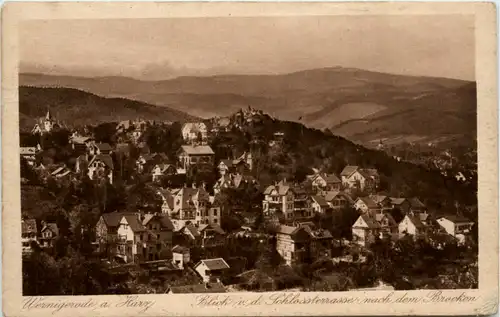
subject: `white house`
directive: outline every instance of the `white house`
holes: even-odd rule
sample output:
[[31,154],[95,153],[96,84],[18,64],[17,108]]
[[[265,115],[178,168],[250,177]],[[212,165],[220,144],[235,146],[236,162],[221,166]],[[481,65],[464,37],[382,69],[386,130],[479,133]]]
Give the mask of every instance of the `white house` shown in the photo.
[[354,208],[359,211],[363,213],[365,213],[370,211],[377,212],[375,211],[380,211],[381,209],[380,205],[376,203],[369,197],[358,197],[358,198],[354,203]]
[[398,232],[398,226],[391,215],[387,213],[378,213],[368,212],[359,216],[355,223],[353,224],[352,228],[353,242],[357,243],[363,246],[366,246],[374,242],[376,238],[383,238],[387,237],[394,238]]
[[37,236],[37,227],[35,219],[23,219],[21,223],[22,225],[22,234],[21,238],[22,248],[23,253],[32,251],[31,250],[31,243],[34,242],[38,243]]
[[174,165],[168,164],[158,164],[153,167],[152,172],[152,181],[154,182],[159,181],[164,177],[173,175],[177,174],[177,170]]
[[420,236],[424,236],[428,232],[430,227],[428,221],[428,214],[424,213],[413,215],[407,214],[398,225],[398,230],[401,235],[408,234],[416,237]]
[[285,219],[289,219],[293,218],[294,206],[294,198],[295,196],[292,188],[284,183],[281,183],[276,185],[268,186],[264,192],[263,209],[264,215],[269,216],[281,213]]
[[42,247],[52,247],[54,244],[55,239],[57,238],[59,234],[59,230],[57,224],[55,223],[42,223],[41,236],[39,240]]
[[202,260],[196,264],[194,268],[196,272],[200,275],[205,283],[212,282],[218,282],[220,277],[224,271],[230,268],[230,267],[223,258],[215,258],[213,259],[208,259]]
[[437,219],[438,224],[450,235],[456,238],[460,241],[464,240],[466,236],[470,234],[474,224],[475,223],[464,217],[452,215],[450,216],[445,216]]
[[200,165],[205,165],[212,166],[214,163],[214,158],[215,154],[209,145],[204,145],[194,146],[188,145],[182,145],[178,155],[180,164],[182,168],[188,170],[191,166]]
[[351,166],[347,165],[342,171],[340,175],[341,177],[342,184],[345,188],[358,189],[364,191],[374,191],[378,187],[379,183],[379,175],[377,169],[362,169],[357,166]]
[[37,150],[36,147],[20,147],[20,156],[25,159],[30,166],[34,166],[35,163]]
[[310,197],[310,202],[312,210],[316,213],[320,214],[324,214],[330,206],[323,196],[315,195],[311,196]]
[[352,198],[348,195],[343,192],[339,191],[328,191],[323,193],[324,197],[330,208],[331,208],[335,211],[347,207],[353,203]]
[[135,262],[171,259],[172,238],[174,226],[167,215],[139,214],[126,214],[121,219],[117,231],[118,242],[117,249],[117,255],[127,262]]
[[184,266],[190,262],[190,250],[189,248],[178,245],[177,245],[172,248],[173,263],[182,269],[184,268]]
[[182,127],[181,134],[182,132],[183,139],[187,142],[194,142],[201,138],[200,142],[201,141],[205,141],[207,138],[207,127],[205,123],[201,122],[193,122],[189,123],[185,123]]
[[102,155],[97,155],[93,156],[88,165],[88,175],[90,179],[94,179],[104,177],[108,178],[111,185],[113,182],[113,167],[114,169],[113,161],[110,155],[104,154],[100,154]]
[[312,186],[322,191],[339,191],[341,188],[342,181],[335,175],[333,174],[321,173],[321,172],[311,176],[310,179],[312,182]]

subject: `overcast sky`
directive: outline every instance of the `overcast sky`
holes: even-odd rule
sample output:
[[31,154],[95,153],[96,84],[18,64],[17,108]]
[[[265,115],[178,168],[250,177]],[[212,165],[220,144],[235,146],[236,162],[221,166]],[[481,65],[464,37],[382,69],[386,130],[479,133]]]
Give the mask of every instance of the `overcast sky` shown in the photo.
[[331,16],[325,17],[187,18],[165,19],[75,20],[30,21],[23,24],[20,31],[21,57],[21,71],[84,76],[106,76],[119,75],[154,80],[186,75],[242,74],[263,74],[286,73],[300,70],[324,67],[341,66],[401,74],[432,76],[474,80],[474,17],[457,15],[451,16],[408,16]]

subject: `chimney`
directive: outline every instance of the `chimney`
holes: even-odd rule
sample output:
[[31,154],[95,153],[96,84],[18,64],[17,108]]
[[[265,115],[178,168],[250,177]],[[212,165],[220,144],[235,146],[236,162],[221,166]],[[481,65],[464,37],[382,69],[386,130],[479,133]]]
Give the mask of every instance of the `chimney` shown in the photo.
[[204,182],[202,182],[201,187],[204,191],[206,188],[206,183]]
[[187,184],[185,182],[184,184],[184,188],[187,188]]
[[194,189],[198,188],[197,187],[195,182],[192,182],[192,188]]

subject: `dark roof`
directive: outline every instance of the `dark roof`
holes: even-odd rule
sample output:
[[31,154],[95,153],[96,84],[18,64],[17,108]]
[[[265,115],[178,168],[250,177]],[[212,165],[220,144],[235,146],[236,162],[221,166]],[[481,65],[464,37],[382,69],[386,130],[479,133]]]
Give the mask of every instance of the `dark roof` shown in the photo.
[[159,193],[162,198],[164,202],[166,202],[169,208],[172,209],[174,208],[174,198],[172,194],[169,190],[165,189],[159,189]]
[[225,234],[225,231],[217,224],[203,224],[199,226],[198,231],[200,232],[204,231],[208,229],[211,229],[220,234]]
[[119,143],[115,145],[116,151],[117,152],[118,152],[125,155],[129,155],[131,149],[129,144],[127,143]]
[[379,204],[381,203],[388,198],[387,196],[383,195],[370,195],[369,197],[375,202]]
[[145,229],[140,220],[138,216],[139,215],[125,215],[123,216],[132,230],[132,231],[137,232],[144,231]]
[[101,151],[111,151],[112,149],[112,147],[107,143],[100,143],[96,144],[96,147]]
[[104,214],[101,216],[106,226],[111,227],[115,227],[119,226],[119,224],[123,216],[128,215],[134,215],[134,213],[130,212],[111,212],[113,213],[108,213]]
[[48,230],[47,229],[51,231],[56,235],[58,235],[59,232],[58,227],[56,223],[47,223],[42,229],[42,231]]
[[185,226],[185,229],[189,231],[194,237],[196,237],[200,236],[200,232],[198,230],[195,226],[195,225],[191,223],[187,223]]
[[99,160],[103,162],[108,168],[113,169],[114,166],[113,161],[111,156],[107,154],[100,154],[94,156],[89,163],[90,164],[92,164],[94,161]]
[[278,194],[282,196],[286,195],[288,191],[290,188],[290,186],[286,185],[281,182],[279,182],[281,183],[275,186],[273,185],[267,187],[264,193],[265,194],[267,195],[271,193],[274,188],[278,193]]
[[172,248],[172,252],[181,253],[183,253],[190,250],[189,248],[179,245],[177,245]]
[[406,200],[406,198],[395,198],[391,197],[390,199],[391,203],[395,205],[399,205],[403,204]]
[[355,172],[357,169],[358,171],[358,166],[353,166],[347,165],[342,171],[340,175],[343,176],[349,176]]
[[324,197],[325,200],[329,202],[331,201],[340,194],[340,191],[330,191],[326,192],[326,193]]
[[328,204],[324,197],[316,195],[315,196],[311,196],[312,199],[319,205],[323,207],[328,206]]
[[421,202],[419,198],[415,197],[411,198],[409,198],[408,201],[409,201],[412,208],[425,208],[425,205]]
[[223,163],[228,167],[230,167],[228,168],[232,167],[233,163],[233,161],[229,159],[222,159],[220,163],[218,164]]
[[357,199],[359,199],[364,202],[364,203],[368,208],[372,208],[374,209],[379,207],[377,203],[376,203],[369,197],[360,197]]
[[213,259],[209,259],[201,260],[199,264],[197,266],[201,264],[202,263],[206,265],[209,270],[215,270],[228,269],[230,268],[228,264],[225,262],[223,258],[215,258]]
[[449,220],[455,223],[471,223],[472,221],[467,218],[463,216],[455,215],[447,215],[440,218],[444,218]]
[[377,169],[362,169],[359,171],[364,177],[369,178],[375,178],[379,177],[379,174]]
[[424,218],[423,220],[422,217],[419,215],[407,215],[410,220],[415,226],[415,227],[420,228],[424,227],[427,225]]
[[224,286],[220,283],[208,283],[204,284],[195,284],[191,285],[173,286],[169,288],[170,292],[176,294],[199,293],[225,293],[226,291]]
[[323,178],[326,182],[330,184],[333,183],[340,183],[341,181],[335,174],[331,174],[321,173],[318,175]]
[[388,218],[389,226],[396,226],[397,224],[392,216],[388,213],[378,213],[374,214],[369,212],[366,213],[361,215],[360,216],[371,229],[380,228],[382,227],[382,223],[381,223],[384,218]]
[[144,226],[148,224],[152,219],[157,219],[160,223],[161,227],[164,229],[170,230],[174,231],[174,227],[168,215],[167,214],[157,215],[150,214],[146,214],[143,219],[142,224]]
[[22,233],[35,233],[37,232],[37,228],[35,219],[25,219],[27,220],[22,220]]

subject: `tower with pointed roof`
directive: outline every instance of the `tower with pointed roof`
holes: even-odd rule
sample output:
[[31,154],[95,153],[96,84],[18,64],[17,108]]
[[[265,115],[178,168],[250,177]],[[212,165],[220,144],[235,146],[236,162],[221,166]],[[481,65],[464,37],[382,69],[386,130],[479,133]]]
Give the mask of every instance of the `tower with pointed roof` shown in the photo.
[[54,120],[50,112],[50,109],[47,109],[47,111],[44,122],[44,128],[45,132],[49,132],[53,129],[55,121]]

